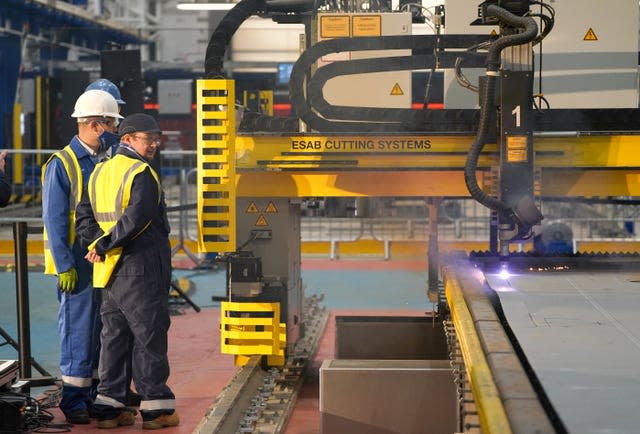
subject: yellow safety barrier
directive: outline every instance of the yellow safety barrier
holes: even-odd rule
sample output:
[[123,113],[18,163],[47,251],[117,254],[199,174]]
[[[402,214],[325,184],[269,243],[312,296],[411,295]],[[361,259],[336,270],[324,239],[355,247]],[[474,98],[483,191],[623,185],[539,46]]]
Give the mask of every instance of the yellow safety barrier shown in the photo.
[[236,250],[236,206],[235,165],[235,99],[234,80],[215,79],[215,80],[197,80],[197,135],[198,203],[199,251],[218,253],[232,252]]
[[280,303],[252,302],[221,302],[221,353],[236,355],[235,361],[237,365],[243,365],[249,359],[245,356],[262,355],[268,355],[268,366],[284,366],[284,353],[286,345],[286,323],[280,323]]
[[[19,151],[23,149],[23,145],[22,104],[18,103],[15,103],[13,109],[12,127],[13,131],[13,149]],[[13,155],[13,185],[22,185],[24,181],[23,162],[23,153],[18,152]]]

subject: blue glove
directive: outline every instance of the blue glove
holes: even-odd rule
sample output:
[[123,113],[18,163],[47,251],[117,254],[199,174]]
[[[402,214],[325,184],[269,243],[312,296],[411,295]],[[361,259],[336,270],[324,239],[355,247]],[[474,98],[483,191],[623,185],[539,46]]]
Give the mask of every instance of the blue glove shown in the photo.
[[77,270],[73,267],[68,270],[58,275],[58,285],[61,291],[64,292],[69,293],[73,292],[76,286],[78,279]]

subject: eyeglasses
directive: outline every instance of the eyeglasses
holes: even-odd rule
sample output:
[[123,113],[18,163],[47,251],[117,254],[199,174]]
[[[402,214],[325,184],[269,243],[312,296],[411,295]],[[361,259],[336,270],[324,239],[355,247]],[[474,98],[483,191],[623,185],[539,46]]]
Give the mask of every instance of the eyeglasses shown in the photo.
[[110,127],[116,127],[120,124],[119,119],[111,118],[95,118],[91,119],[88,119],[82,123],[88,124],[92,122],[94,122],[106,125]]
[[154,143],[156,144],[160,144],[161,142],[161,136],[157,135],[150,136],[140,135],[133,134],[132,136],[137,139],[144,142],[146,145],[150,145]]
[[115,128],[116,127],[120,124],[119,119],[100,119],[96,122],[111,126],[112,124]]

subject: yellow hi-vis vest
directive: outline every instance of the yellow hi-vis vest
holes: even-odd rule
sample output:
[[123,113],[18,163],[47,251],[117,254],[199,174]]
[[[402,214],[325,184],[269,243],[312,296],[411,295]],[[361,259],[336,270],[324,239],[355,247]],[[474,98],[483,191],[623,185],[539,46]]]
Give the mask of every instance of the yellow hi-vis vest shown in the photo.
[[[113,229],[129,203],[132,184],[136,175],[149,168],[158,185],[158,195],[159,201],[161,189],[159,180],[157,175],[150,165],[137,159],[127,157],[117,153],[112,159],[97,165],[89,179],[88,193],[94,216],[98,224],[105,234],[109,234]],[[106,252],[104,261],[93,263],[93,284],[97,289],[106,287],[123,251],[122,247],[117,247]],[[136,236],[143,232],[151,224],[150,220]],[[89,246],[89,250],[93,249],[100,237]]]
[[[70,182],[69,207],[69,246],[72,246],[75,241],[75,213],[76,207],[81,200],[83,183],[81,169],[75,154],[69,144],[61,150],[53,154],[42,167],[41,174],[41,185],[44,185],[45,174],[48,163],[54,158],[59,158],[62,162]],[[45,226],[43,233],[44,255],[44,274],[58,274],[55,265],[48,240],[47,230]]]

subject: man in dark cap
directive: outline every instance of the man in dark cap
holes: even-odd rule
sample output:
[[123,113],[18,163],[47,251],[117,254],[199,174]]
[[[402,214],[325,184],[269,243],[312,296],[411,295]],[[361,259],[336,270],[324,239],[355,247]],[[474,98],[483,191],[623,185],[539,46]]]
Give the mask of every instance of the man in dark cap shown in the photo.
[[135,411],[125,406],[128,383],[125,367],[126,360],[133,354],[133,379],[142,399],[140,406],[144,429],[154,429],[179,425],[179,419],[175,407],[175,396],[167,385],[169,366],[167,354],[167,334],[170,323],[167,297],[171,275],[171,260],[168,223],[164,196],[158,176],[149,164],[157,151],[161,138],[161,131],[154,117],[139,113],[125,117],[119,128],[121,143],[113,158],[96,166],[76,212],[76,230],[81,243],[88,248],[87,259],[94,264],[94,287],[104,288],[101,308],[102,328],[98,394],[94,406],[99,428],[114,428],[135,423]]

